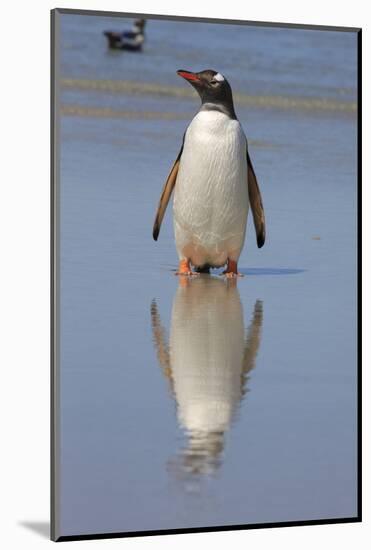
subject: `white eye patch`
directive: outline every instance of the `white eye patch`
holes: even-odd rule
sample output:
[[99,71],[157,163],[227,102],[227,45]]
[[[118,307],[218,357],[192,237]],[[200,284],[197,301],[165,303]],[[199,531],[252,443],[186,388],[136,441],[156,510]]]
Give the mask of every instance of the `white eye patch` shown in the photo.
[[217,73],[213,78],[218,81],[221,82],[225,80],[223,76],[224,75],[222,75],[219,73]]

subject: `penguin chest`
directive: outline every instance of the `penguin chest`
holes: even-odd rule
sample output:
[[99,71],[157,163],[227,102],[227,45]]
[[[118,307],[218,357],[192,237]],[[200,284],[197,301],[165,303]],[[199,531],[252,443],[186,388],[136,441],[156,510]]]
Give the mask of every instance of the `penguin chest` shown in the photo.
[[239,122],[218,111],[200,111],[193,120],[186,133],[174,196],[174,223],[176,243],[179,256],[189,258],[194,266],[207,264],[216,267],[226,264],[227,258],[238,259],[244,242],[248,209],[247,161],[246,156],[246,139]]

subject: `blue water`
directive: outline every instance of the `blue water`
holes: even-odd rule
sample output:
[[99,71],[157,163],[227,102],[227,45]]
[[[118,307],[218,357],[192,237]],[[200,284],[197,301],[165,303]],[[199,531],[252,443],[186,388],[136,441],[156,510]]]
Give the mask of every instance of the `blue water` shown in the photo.
[[[161,21],[148,21],[146,49],[140,54],[108,51],[101,31],[107,28],[130,28],[130,19],[62,15],[60,49],[60,252],[61,256],[60,375],[60,534],[65,535],[350,517],[356,515],[356,35],[352,33]],[[234,285],[213,274],[182,285],[174,274],[177,262],[169,207],[157,244],[151,238],[152,223],[163,183],[179,149],[184,129],[198,107],[198,101],[174,72],[179,68],[198,70],[209,67],[220,71],[228,77],[236,96],[236,110],[248,136],[251,156],[260,183],[267,220],[267,243],[258,251],[250,218],[246,243],[240,259],[240,270],[245,276]],[[256,97],[268,98],[259,107]],[[284,97],[286,106],[274,102]]]

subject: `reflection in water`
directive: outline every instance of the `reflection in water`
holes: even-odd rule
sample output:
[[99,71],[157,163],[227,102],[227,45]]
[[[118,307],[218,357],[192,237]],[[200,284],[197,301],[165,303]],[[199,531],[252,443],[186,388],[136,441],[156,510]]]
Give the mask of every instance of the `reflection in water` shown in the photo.
[[173,461],[172,465],[177,475],[191,477],[214,473],[221,464],[221,457],[224,446],[224,436],[230,427],[235,412],[245,392],[249,372],[254,368],[256,356],[259,348],[263,315],[262,301],[257,300],[254,307],[253,316],[246,335],[244,325],[242,306],[235,279],[227,281],[209,276],[201,276],[191,280],[181,279],[173,303],[169,344],[167,343],[155,300],[152,304],[151,313],[153,336],[159,363],[170,384],[171,390],[177,405],[178,422],[188,435],[187,447],[182,450],[177,460]]

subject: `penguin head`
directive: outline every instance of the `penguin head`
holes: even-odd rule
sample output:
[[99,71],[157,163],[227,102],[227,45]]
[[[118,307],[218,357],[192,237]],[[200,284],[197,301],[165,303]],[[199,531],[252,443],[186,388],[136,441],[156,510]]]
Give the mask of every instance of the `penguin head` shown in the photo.
[[217,71],[208,69],[195,73],[184,70],[178,70],[177,74],[189,82],[197,91],[200,96],[202,103],[209,103],[224,104],[233,107],[233,102],[231,86],[225,77]]
[[138,19],[134,21],[134,26],[137,30],[142,31],[143,31],[146,23],[146,20],[142,19]]

